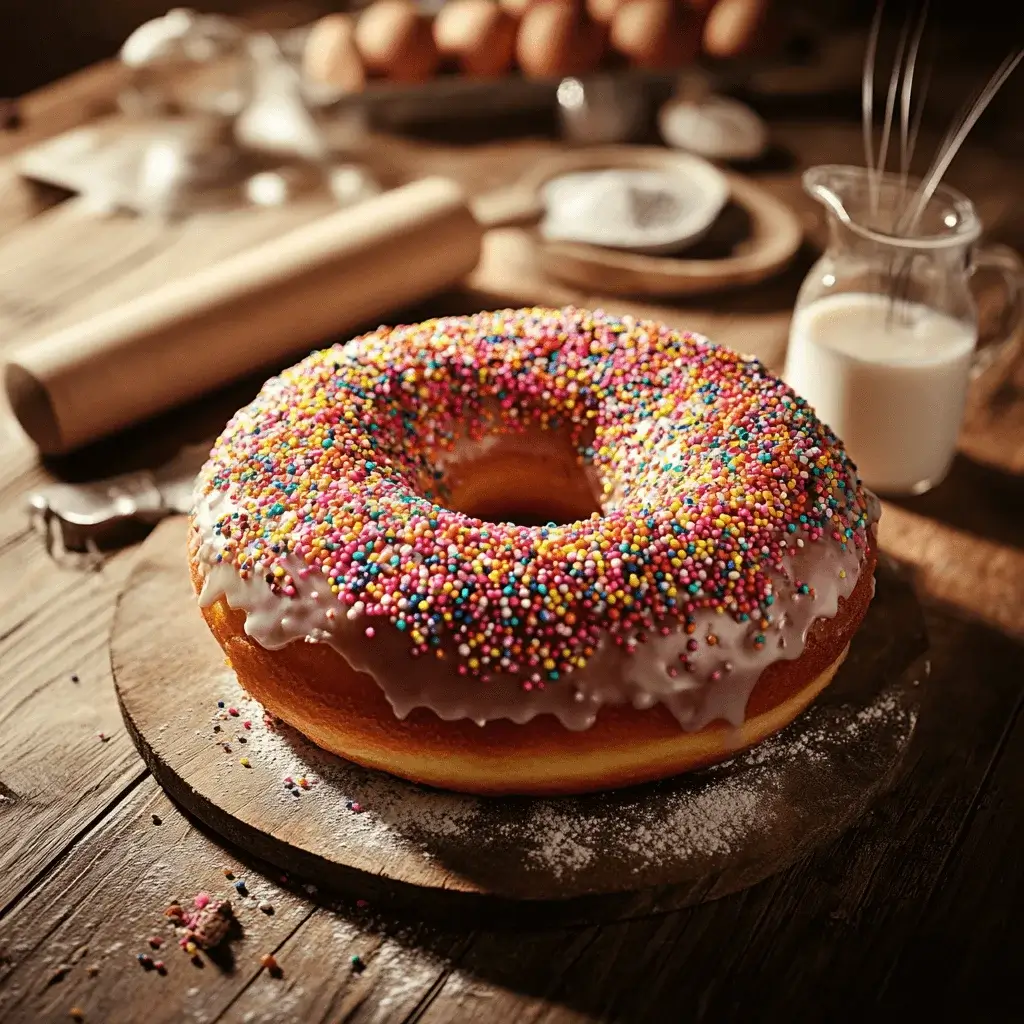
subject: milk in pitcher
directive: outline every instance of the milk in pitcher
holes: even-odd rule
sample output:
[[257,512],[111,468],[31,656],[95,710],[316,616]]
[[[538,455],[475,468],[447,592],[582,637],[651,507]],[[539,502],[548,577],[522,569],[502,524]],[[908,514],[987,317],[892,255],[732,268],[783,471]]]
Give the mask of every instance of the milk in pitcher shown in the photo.
[[943,478],[952,460],[963,414],[976,336],[976,327],[921,303],[897,302],[883,294],[854,292],[825,296],[795,310],[784,376],[788,384],[811,404],[818,416],[843,440],[866,486],[882,493],[921,493]]

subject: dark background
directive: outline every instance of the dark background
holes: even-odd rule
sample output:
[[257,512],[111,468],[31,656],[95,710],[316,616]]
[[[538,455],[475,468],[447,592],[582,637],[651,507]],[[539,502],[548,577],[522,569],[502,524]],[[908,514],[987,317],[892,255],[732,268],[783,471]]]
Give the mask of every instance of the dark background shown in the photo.
[[[0,0],[0,96],[15,97],[115,53],[133,28],[174,6],[174,0]],[[1024,42],[1024,6],[1014,0],[932,0],[929,20],[939,85],[947,83],[954,99],[967,97],[971,81],[977,81],[1013,47]],[[770,17],[784,22],[782,60],[794,63],[811,61],[824,38],[867,26],[875,6],[873,0],[841,0],[831,3],[814,0],[774,0]],[[265,20],[296,24],[310,21],[321,13],[346,7],[340,0],[196,0],[198,10],[250,15]],[[987,124],[1007,118],[1012,107],[1020,110],[1024,96],[1024,68],[1009,84]],[[920,5],[890,1],[886,8],[886,23],[894,36],[906,12]],[[860,70],[851,66],[844,88],[855,93]],[[949,104],[938,101],[935,116],[945,115]]]

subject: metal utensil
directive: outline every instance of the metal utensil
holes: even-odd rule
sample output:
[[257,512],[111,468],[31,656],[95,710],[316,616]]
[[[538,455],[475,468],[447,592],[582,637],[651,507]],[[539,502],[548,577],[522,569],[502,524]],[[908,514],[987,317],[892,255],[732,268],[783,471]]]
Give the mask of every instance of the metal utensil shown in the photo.
[[212,441],[184,447],[175,457],[156,469],[121,474],[105,479],[83,483],[55,483],[32,493],[28,500],[28,511],[33,527],[44,536],[50,555],[66,552],[95,552],[101,548],[115,546],[134,530],[153,526],[167,516],[188,513],[192,504],[192,491],[196,476],[209,454]]

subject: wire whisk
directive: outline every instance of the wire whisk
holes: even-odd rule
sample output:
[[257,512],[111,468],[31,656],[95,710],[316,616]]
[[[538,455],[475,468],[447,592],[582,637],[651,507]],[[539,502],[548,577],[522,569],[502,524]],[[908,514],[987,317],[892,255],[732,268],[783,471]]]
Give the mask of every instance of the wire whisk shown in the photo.
[[[1024,46],[1010,52],[975,94],[968,99],[948,128],[924,173],[916,181],[911,178],[910,170],[921,127],[933,68],[930,62],[919,77],[918,72],[929,11],[929,0],[924,0],[916,14],[912,6],[900,30],[886,92],[881,128],[876,149],[875,110],[876,77],[886,0],[878,1],[869,32],[862,76],[862,126],[867,180],[870,229],[901,239],[919,238],[923,216],[950,166],[976,123],[1024,57]],[[892,254],[884,271],[883,292],[889,294],[889,319],[906,316],[911,290],[914,252]],[[894,137],[898,137],[898,165],[893,186],[889,166]],[[915,93],[915,78],[922,79]],[[887,201],[882,201],[884,183]]]

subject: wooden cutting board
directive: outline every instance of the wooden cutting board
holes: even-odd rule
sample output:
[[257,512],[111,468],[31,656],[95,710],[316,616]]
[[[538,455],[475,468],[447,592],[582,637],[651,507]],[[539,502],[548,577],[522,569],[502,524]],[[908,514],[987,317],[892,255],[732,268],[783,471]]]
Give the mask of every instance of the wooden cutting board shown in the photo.
[[686,776],[611,793],[553,799],[479,798],[434,790],[359,767],[317,749],[285,725],[265,725],[262,709],[242,692],[198,611],[186,568],[185,522],[181,517],[165,521],[148,539],[120,598],[110,644],[116,688],[127,727],[152,773],[178,803],[230,842],[292,873],[354,896],[424,914],[479,914],[510,921],[536,916],[554,922],[628,916],[700,902],[752,885],[840,835],[893,779],[919,716],[925,671],[919,659],[927,645],[921,610],[909,587],[888,568],[880,571],[876,598],[839,674],[813,706],[783,732],[724,765]]

